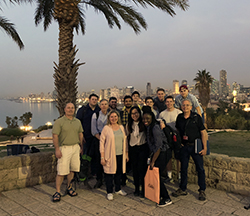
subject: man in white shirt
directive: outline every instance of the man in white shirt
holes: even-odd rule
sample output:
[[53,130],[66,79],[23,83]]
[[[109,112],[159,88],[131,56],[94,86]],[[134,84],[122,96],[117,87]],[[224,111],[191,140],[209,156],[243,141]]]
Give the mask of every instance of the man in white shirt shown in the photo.
[[[172,129],[176,131],[175,125],[177,116],[181,113],[183,112],[179,110],[174,107],[175,102],[173,97],[172,96],[168,96],[167,98],[166,96],[165,102],[167,109],[166,109],[159,114],[159,118],[162,119],[164,119],[167,125],[169,125]],[[172,160],[170,160],[167,165],[166,170],[167,168],[167,176],[166,180],[169,181],[173,181],[172,178]],[[177,171],[178,177],[179,179],[180,162],[181,161],[177,160]]]

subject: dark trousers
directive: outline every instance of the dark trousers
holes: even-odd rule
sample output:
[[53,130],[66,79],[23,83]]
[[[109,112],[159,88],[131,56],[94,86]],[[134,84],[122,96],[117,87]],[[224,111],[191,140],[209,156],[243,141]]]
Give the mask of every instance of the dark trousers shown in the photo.
[[93,168],[92,172],[96,174],[96,179],[101,181],[103,178],[103,167],[100,162],[101,155],[100,154],[100,150],[99,148],[100,144],[99,140],[95,137],[93,140],[92,145],[91,143],[92,147],[91,148],[93,152],[92,164],[93,164],[92,168]]
[[156,161],[155,162],[155,167],[158,167],[159,169],[160,188],[160,197],[166,199],[170,199],[169,195],[163,180],[161,177],[162,174],[166,166],[170,159],[170,158],[167,157],[167,156],[171,150],[169,148],[168,150],[163,152],[164,151],[160,152],[160,153]]
[[121,155],[116,155],[116,157],[117,169],[115,174],[105,174],[106,187],[107,193],[113,193],[113,182],[114,180],[115,188],[115,192],[119,192],[117,191],[121,190],[121,184],[122,168],[122,160],[123,156]]
[[194,145],[192,146],[183,146],[180,150],[181,171],[181,179],[180,188],[184,191],[186,190],[187,186],[187,177],[188,165],[190,156],[192,157],[196,166],[196,170],[198,174],[198,180],[199,190],[201,190],[205,191],[206,187],[205,180],[205,171],[203,165],[203,156],[196,154],[195,153]]
[[142,144],[144,145],[136,146],[132,146],[134,147],[129,146],[130,158],[131,163],[132,167],[134,183],[136,192],[140,192],[139,191],[140,184],[142,186],[142,190],[144,194],[144,179],[147,169],[147,160],[149,153],[148,145],[146,144]]

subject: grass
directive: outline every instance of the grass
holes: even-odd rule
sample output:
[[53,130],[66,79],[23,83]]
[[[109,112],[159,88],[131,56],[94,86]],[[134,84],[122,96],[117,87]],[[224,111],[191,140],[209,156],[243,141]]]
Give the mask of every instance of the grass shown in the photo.
[[0,138],[0,142],[9,140],[11,138],[8,136],[1,135]]
[[209,135],[210,149],[211,152],[214,153],[223,154],[227,155],[231,157],[239,157],[250,158],[250,131],[240,131],[230,132],[222,131],[224,132],[219,132]]

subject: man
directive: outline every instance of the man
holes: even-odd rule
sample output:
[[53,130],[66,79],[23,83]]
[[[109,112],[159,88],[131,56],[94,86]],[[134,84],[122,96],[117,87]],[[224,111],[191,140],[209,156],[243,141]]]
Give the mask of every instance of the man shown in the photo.
[[194,95],[190,94],[187,86],[185,85],[181,85],[179,89],[180,93],[180,95],[176,96],[175,101],[175,107],[179,109],[181,109],[181,105],[183,100],[185,99],[189,99],[191,101],[192,105],[192,112],[195,112],[199,114],[202,118],[204,124],[204,115],[203,110],[200,105],[197,99]]
[[85,106],[83,106],[77,111],[76,118],[78,118],[81,122],[84,132],[83,131],[84,139],[84,150],[83,154],[90,154],[90,147],[94,137],[91,132],[91,122],[93,113],[96,113],[100,111],[100,107],[97,105],[99,97],[95,94],[90,94],[89,97],[89,103]]
[[131,95],[131,96],[133,100],[133,106],[138,106],[141,110],[140,104],[139,106],[140,97],[140,93],[138,91],[134,91]]
[[[192,102],[188,99],[183,99],[181,107],[184,113],[179,114],[176,121],[176,127],[180,133],[183,146],[180,151],[181,171],[181,181],[179,187],[179,189],[171,194],[175,197],[182,195],[188,195],[186,190],[187,186],[187,173],[189,160],[190,156],[193,158],[196,168],[198,174],[199,196],[199,200],[203,201],[206,200],[205,189],[206,189],[205,178],[205,173],[203,165],[203,156],[206,155],[207,147],[206,131],[201,118],[199,115],[191,111],[192,109]],[[203,149],[197,155],[195,152],[195,147],[194,143],[197,138],[201,138],[203,145]]]
[[108,112],[112,111],[110,110],[114,110],[118,111],[119,114],[120,112],[119,108],[118,110],[117,107],[117,98],[115,97],[110,97],[109,100],[109,107]]
[[160,113],[167,108],[165,102],[165,90],[163,88],[159,88],[157,91],[157,96],[154,100],[154,107],[158,112],[159,113]]
[[55,149],[55,155],[58,160],[57,165],[56,188],[56,192],[53,196],[53,202],[58,202],[61,198],[60,188],[63,181],[66,174],[67,176],[67,194],[73,197],[78,194],[73,190],[71,182],[74,176],[74,172],[80,172],[80,149],[82,154],[83,146],[83,133],[82,135],[83,130],[80,121],[74,117],[75,111],[75,106],[71,103],[67,103],[64,110],[65,112],[64,116],[56,120],[53,126],[52,132],[53,136],[53,142]]
[[159,114],[158,111],[153,108],[154,104],[153,98],[149,96],[148,95],[145,99],[145,105],[151,107],[151,110],[154,114],[156,119],[158,119]]
[[124,106],[121,112],[120,113],[122,124],[125,127],[128,121],[128,118],[131,107],[132,109],[133,100],[131,96],[127,95],[124,98]]
[[[176,119],[179,114],[182,113],[180,110],[175,108],[174,105],[174,98],[171,96],[167,96],[165,100],[165,102],[167,109],[166,109],[160,113],[159,117],[160,119],[164,119],[167,125],[169,125],[172,129],[176,131],[175,125],[176,123]],[[166,181],[173,181],[172,176],[172,160],[170,160],[167,165],[167,176]],[[180,172],[179,174],[180,168],[180,162],[177,158],[177,171],[178,179],[180,179]]]

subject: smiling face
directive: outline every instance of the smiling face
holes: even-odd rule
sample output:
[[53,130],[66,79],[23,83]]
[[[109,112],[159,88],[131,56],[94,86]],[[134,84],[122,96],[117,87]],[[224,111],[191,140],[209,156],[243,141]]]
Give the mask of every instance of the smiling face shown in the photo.
[[75,112],[75,107],[73,103],[70,103],[66,104],[64,111],[65,112],[65,116],[68,117],[73,117]]
[[190,113],[190,112],[192,108],[192,106],[190,102],[191,101],[185,100],[182,102],[182,106],[181,106],[183,113]]
[[109,106],[111,109],[116,109],[117,107],[117,100],[112,99],[111,101],[110,99]]
[[186,98],[188,94],[188,89],[184,88],[181,88],[181,89],[180,93],[183,98]]
[[131,118],[134,120],[132,121],[138,122],[139,120],[140,114],[136,108],[132,108],[131,113]]
[[150,114],[146,113],[143,115],[143,119],[142,120],[144,124],[146,127],[150,125],[152,122],[152,116]]
[[100,104],[100,108],[103,113],[105,113],[107,111],[108,107],[108,102],[104,100],[104,102],[103,100]]
[[89,100],[89,105],[92,106],[96,106],[98,102],[98,98],[94,96],[92,96]]
[[158,91],[157,94],[157,96],[160,101],[164,101],[165,93],[164,91]]
[[167,98],[165,103],[166,103],[167,108],[168,110],[172,110],[174,107],[174,103],[175,103],[173,99],[171,98]]
[[118,124],[118,115],[116,113],[112,113],[109,117],[109,120],[111,125]]
[[134,103],[137,103],[138,102],[140,97],[139,96],[138,94],[134,94],[132,97]]
[[154,104],[154,103],[152,99],[147,99],[146,103],[145,101],[146,106],[150,106],[152,108]]
[[124,101],[124,106],[128,109],[132,107],[132,103],[133,103],[131,98],[126,98]]

